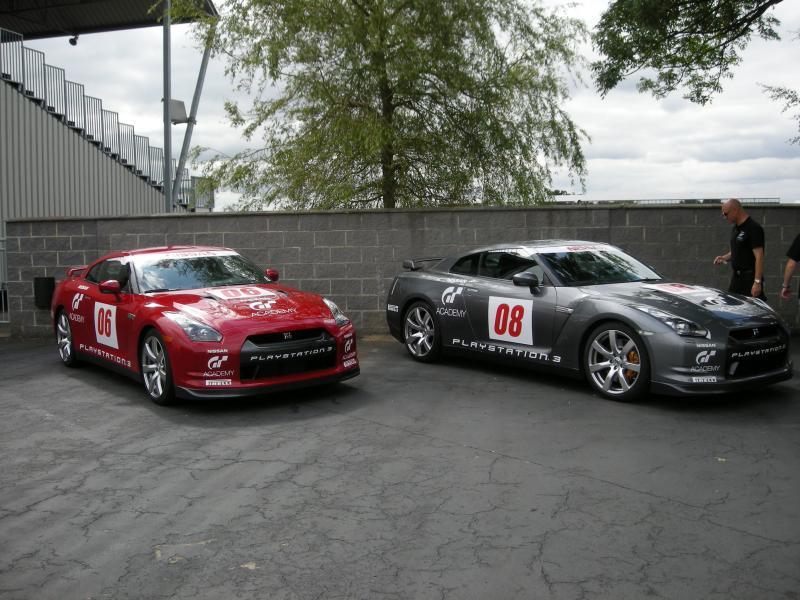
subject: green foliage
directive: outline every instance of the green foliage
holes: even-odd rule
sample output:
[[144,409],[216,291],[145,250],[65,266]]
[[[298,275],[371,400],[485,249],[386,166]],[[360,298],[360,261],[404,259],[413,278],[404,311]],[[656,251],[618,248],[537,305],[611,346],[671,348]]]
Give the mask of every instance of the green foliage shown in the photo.
[[[250,106],[226,105],[227,116],[253,146],[231,157],[217,156],[206,163],[205,174],[219,184],[244,193],[239,208],[256,209],[272,206],[305,209],[431,206],[480,202],[490,204],[533,203],[547,199],[554,169],[563,168],[583,185],[585,161],[580,145],[585,136],[562,107],[568,96],[567,78],[581,62],[576,46],[587,34],[580,22],[525,0],[232,0],[222,5],[213,50],[227,59],[227,74],[251,100]],[[207,22],[199,34],[207,36],[211,23]]]
[[[800,95],[797,91],[783,87],[771,86],[762,86],[772,100],[784,103],[783,112],[789,111],[791,109],[795,109],[799,111],[791,117],[798,123],[798,130],[800,133]],[[791,144],[800,144],[800,134],[788,140]]]
[[626,78],[642,70],[647,70],[638,80],[638,90],[662,97],[682,86],[686,89],[685,98],[703,105],[722,89],[722,79],[731,77],[731,69],[741,61],[740,52],[746,47],[754,33],[764,39],[779,39],[776,29],[780,22],[767,12],[783,0],[614,0],[601,18],[593,37],[596,47],[605,58],[592,65],[598,90],[604,95]]

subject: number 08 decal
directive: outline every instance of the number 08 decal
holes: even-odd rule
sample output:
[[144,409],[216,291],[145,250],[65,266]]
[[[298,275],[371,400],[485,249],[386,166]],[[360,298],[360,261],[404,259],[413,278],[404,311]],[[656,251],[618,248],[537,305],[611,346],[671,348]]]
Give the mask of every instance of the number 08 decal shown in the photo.
[[488,318],[489,338],[499,340],[529,345],[533,345],[532,334],[532,300],[524,300],[490,296],[488,307]]
[[98,302],[96,302],[94,308],[94,328],[97,341],[106,346],[118,349],[117,331],[116,322],[116,306]]

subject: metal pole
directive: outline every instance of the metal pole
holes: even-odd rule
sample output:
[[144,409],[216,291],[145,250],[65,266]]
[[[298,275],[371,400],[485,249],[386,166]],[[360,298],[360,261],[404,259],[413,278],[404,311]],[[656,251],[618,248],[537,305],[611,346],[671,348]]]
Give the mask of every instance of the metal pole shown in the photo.
[[163,181],[166,213],[172,212],[172,203],[171,144],[171,117],[170,110],[171,88],[171,65],[170,42],[170,18],[171,0],[164,0],[163,37],[163,101],[164,131],[164,156]]
[[188,152],[198,109],[208,63],[215,36],[216,26],[214,25],[206,45],[202,59],[196,87],[194,94],[180,156],[177,168],[173,189],[177,190],[180,183]]

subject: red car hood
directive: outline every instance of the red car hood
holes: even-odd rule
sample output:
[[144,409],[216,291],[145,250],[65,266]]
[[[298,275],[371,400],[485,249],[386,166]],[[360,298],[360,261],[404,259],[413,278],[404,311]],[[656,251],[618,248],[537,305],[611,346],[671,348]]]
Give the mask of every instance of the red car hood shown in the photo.
[[202,321],[223,333],[234,328],[239,328],[247,322],[254,323],[273,323],[282,325],[312,321],[333,320],[331,312],[320,296],[273,284],[255,284],[244,286],[233,286],[208,288],[151,294],[151,301],[162,306],[163,310],[180,312],[188,316]]

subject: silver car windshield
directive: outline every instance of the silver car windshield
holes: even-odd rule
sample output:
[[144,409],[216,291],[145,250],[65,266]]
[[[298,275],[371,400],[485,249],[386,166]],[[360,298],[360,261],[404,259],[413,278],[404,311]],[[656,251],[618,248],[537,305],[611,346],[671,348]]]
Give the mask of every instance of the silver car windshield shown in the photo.
[[634,258],[614,248],[595,248],[573,251],[559,251],[539,254],[540,259],[559,277],[565,286],[578,286],[660,280],[661,278],[656,272]]
[[164,291],[183,290],[223,286],[268,283],[265,275],[257,266],[238,254],[230,253],[222,255],[189,256],[171,255],[149,255],[139,256],[134,259],[134,266],[141,291],[142,293]]

